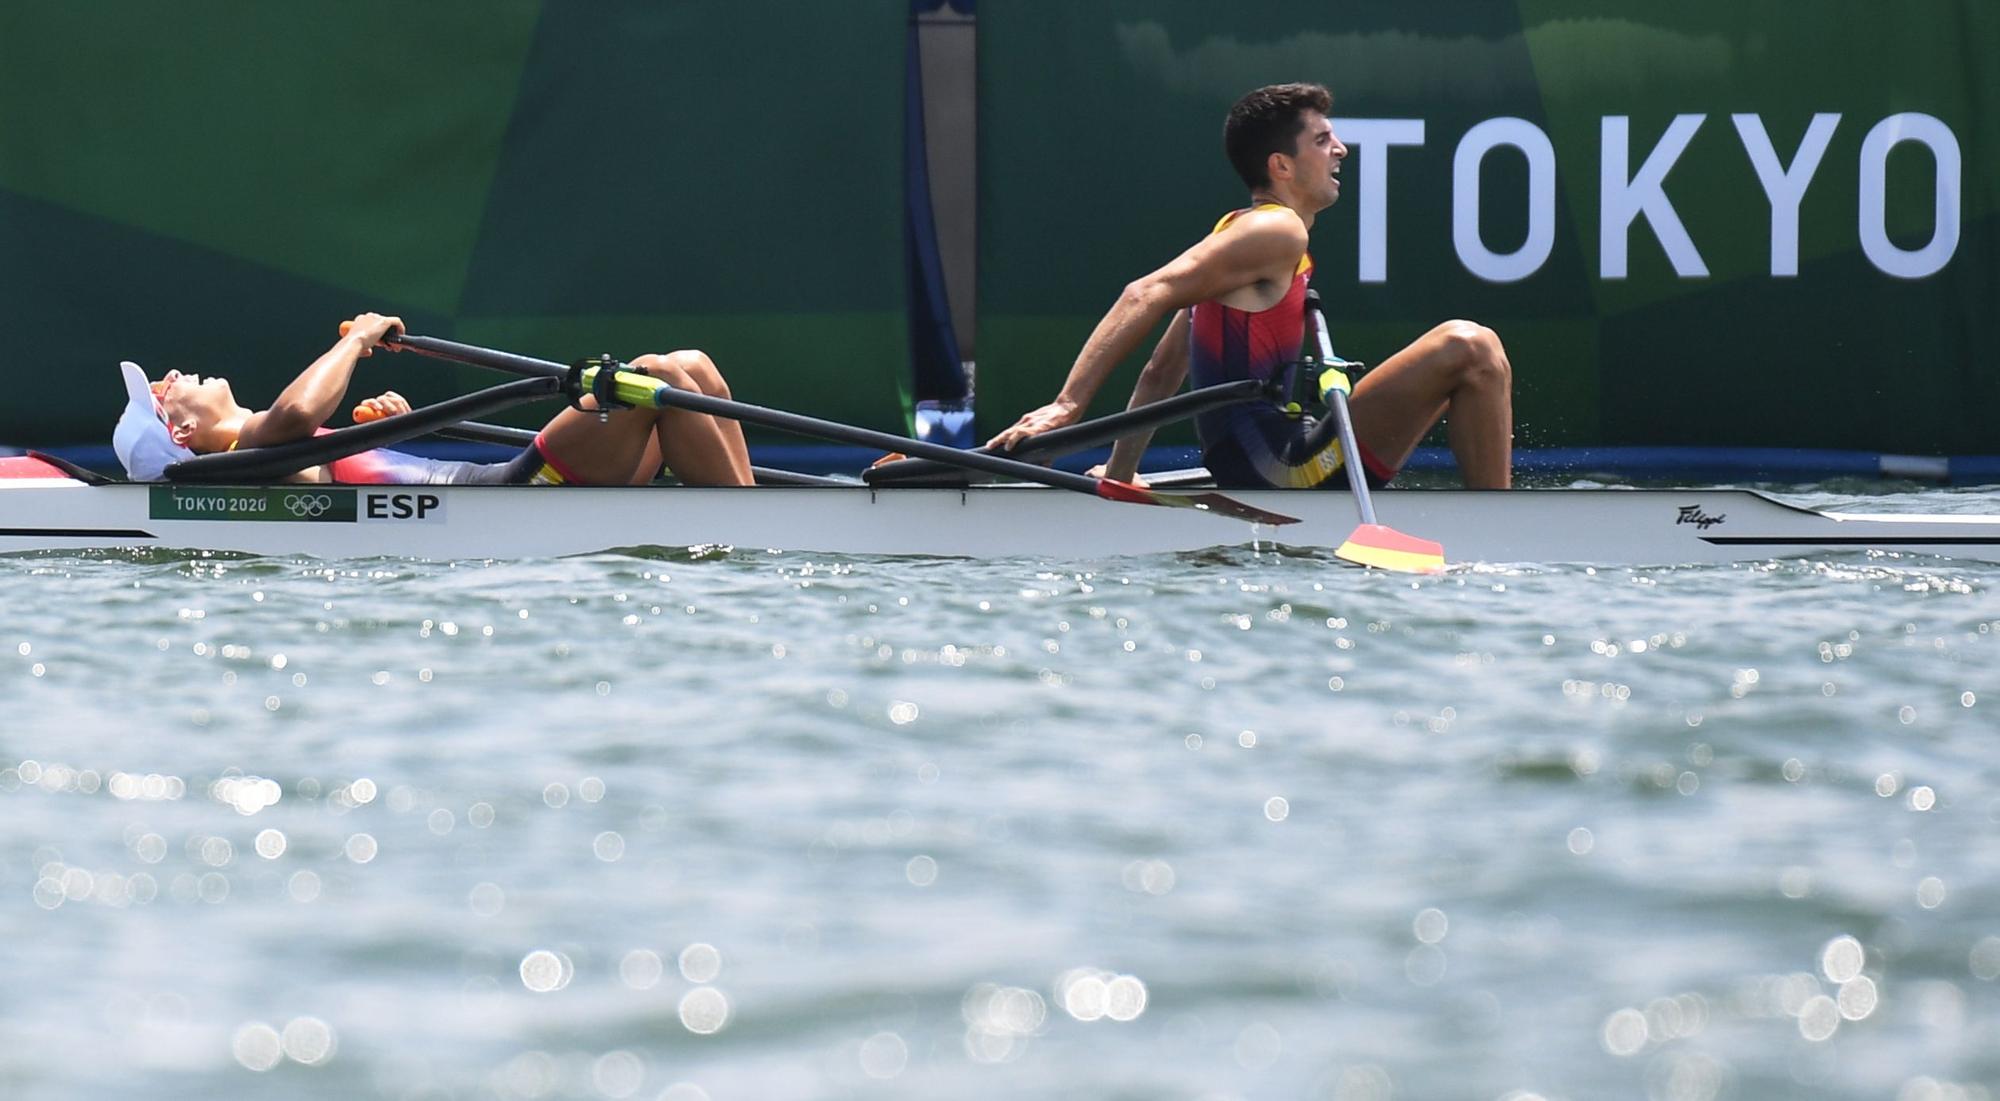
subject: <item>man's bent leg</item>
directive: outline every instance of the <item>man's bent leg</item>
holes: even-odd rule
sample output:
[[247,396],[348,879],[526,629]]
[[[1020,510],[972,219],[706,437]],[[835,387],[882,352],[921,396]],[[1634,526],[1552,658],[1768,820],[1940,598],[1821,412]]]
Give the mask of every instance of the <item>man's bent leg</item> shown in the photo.
[[1350,401],[1358,442],[1381,461],[1399,469],[1439,418],[1447,418],[1450,442],[1465,485],[1471,488],[1508,488],[1511,484],[1511,365],[1497,336],[1489,329],[1467,321],[1452,321],[1441,324],[1367,373],[1356,386]]
[[[551,462],[570,480],[583,485],[619,485],[631,482],[635,471],[644,467],[654,432],[655,410],[642,408],[616,410],[601,419],[594,399],[586,395],[582,400],[588,411],[567,407],[556,414],[540,432],[540,442]],[[658,469],[658,458],[651,459],[650,470]]]
[[[751,485],[754,481],[741,425],[733,420],[669,407],[656,410],[654,434],[660,459],[685,483],[696,485]],[[684,350],[662,355],[644,355],[632,361],[631,366],[663,380],[675,388],[726,399],[731,397],[726,383],[709,357],[698,351]],[[635,473],[635,480],[651,481],[651,469]]]
[[[730,400],[732,395],[728,384],[710,357],[699,351],[686,351],[673,354],[682,357],[682,366],[705,395]],[[741,423],[724,417],[716,419],[724,441],[735,463],[746,480],[751,479],[751,464]]]
[[[615,410],[603,418],[595,410],[595,400],[587,395],[581,400],[586,410],[564,409],[548,422],[540,436],[550,458],[579,483],[595,485],[648,484],[658,472],[663,460],[684,480],[692,484],[746,485],[751,483],[747,453],[740,427],[734,422],[682,410],[644,407]],[[705,392],[720,378],[704,379],[699,368],[708,358],[692,352],[640,357],[631,366],[679,388]]]

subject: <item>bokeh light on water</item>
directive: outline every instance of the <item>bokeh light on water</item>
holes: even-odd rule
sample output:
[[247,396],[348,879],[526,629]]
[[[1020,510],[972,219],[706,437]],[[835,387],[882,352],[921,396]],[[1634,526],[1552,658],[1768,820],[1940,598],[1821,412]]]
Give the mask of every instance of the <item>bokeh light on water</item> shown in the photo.
[[2000,1078],[2000,875],[1986,858],[2000,810],[1986,714],[2000,683],[1994,568],[1863,557],[1697,569],[1479,568],[1416,582],[1250,551],[1101,563],[855,560],[710,548],[520,564],[172,558],[0,560],[0,685],[10,708],[0,750],[0,919],[23,945],[0,1026],[41,1095],[552,1098],[1167,1096],[1381,1098],[1973,1098]]

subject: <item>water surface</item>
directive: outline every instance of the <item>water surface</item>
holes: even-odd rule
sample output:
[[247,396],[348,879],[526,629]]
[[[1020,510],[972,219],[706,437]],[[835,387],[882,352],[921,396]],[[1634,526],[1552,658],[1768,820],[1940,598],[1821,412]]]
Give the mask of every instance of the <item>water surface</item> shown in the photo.
[[[0,1091],[10,1097],[703,1098],[1897,1098],[1992,1097],[2000,1053],[2000,566],[1870,554],[1697,568],[1465,568],[1427,580],[1355,571],[1327,558],[1229,551],[1104,561],[949,561],[680,550],[495,563],[241,558],[161,553],[0,557],[0,921],[12,972],[0,1002]],[[1871,496],[1834,486],[1806,499],[1846,507],[2000,511],[1994,491]]]

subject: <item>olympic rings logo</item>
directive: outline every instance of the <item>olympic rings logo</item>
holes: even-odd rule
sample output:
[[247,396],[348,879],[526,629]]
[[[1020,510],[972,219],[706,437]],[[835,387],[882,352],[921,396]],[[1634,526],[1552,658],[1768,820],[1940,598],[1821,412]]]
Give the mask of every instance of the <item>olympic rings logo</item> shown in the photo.
[[327,512],[333,505],[332,499],[326,494],[291,494],[284,497],[283,506],[295,516],[301,518],[315,518]]

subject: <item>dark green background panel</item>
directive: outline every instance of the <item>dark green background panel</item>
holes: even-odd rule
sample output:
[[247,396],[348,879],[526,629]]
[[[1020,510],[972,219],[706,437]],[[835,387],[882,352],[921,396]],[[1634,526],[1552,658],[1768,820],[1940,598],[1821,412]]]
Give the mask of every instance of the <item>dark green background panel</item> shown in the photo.
[[[1232,100],[1257,84],[1316,79],[1334,89],[1336,119],[1423,119],[1425,144],[1392,151],[1386,195],[1368,197],[1360,172],[1381,150],[1357,149],[1343,174],[1343,199],[1314,225],[1315,276],[1344,354],[1376,362],[1441,320],[1469,316],[1499,330],[1515,364],[1521,445],[1722,444],[1974,453],[2000,452],[2000,363],[1975,332],[2000,303],[2000,265],[1991,230],[2000,191],[2000,7],[1978,0],[1930,0],[1892,8],[1868,1],[1695,0],[1666,6],[1587,0],[1443,0],[1427,4],[1262,0],[1223,6],[1192,0],[1114,0],[1080,5],[997,3],[981,7],[981,429],[991,431],[1052,396],[1090,329],[1125,283],[1164,263],[1246,198],[1220,152],[1220,125]],[[1461,137],[1480,120],[1523,118],[1548,134],[1557,158],[1554,244],[1546,264],[1518,283],[1490,284],[1468,273],[1452,244],[1453,157]],[[1871,127],[1899,111],[1933,115],[1950,127],[1962,155],[1960,246],[1944,270],[1916,281],[1887,276],[1864,257],[1858,228],[1861,144]],[[1605,279],[1599,227],[1604,118],[1630,119],[1629,171],[1635,172],[1678,114],[1706,115],[1664,188],[1709,272],[1682,277],[1644,218],[1628,228],[1628,276]],[[1842,116],[1800,209],[1798,276],[1770,274],[1771,210],[1730,115],[1757,114],[1787,164],[1815,112]],[[1892,241],[1913,248],[1931,236],[1933,159],[1907,144],[1889,156],[1886,221]],[[1517,244],[1526,230],[1526,174],[1516,153],[1489,156],[1481,176],[1481,228],[1491,248]],[[1370,197],[1387,208],[1388,280],[1362,283],[1357,272],[1360,209]],[[1097,410],[1123,406],[1138,359],[1108,383]]]
[[[1978,328],[1999,303],[2000,7],[1977,0],[1774,2],[1699,0],[1668,6],[1591,1],[1111,0],[1083,5],[997,0],[980,8],[979,409],[989,432],[1052,394],[1092,325],[1125,283],[1183,250],[1244,196],[1220,155],[1220,120],[1236,94],[1268,80],[1319,79],[1335,88],[1337,117],[1423,119],[1425,144],[1392,152],[1386,193],[1370,197],[1359,177],[1378,149],[1356,151],[1340,204],[1320,217],[1312,249],[1342,351],[1376,362],[1442,319],[1469,316],[1499,329],[1515,361],[1522,444],[1756,443],[1960,453],[2000,451],[2000,368]],[[109,368],[117,359],[234,372],[246,397],[268,396],[327,343],[339,318],[368,307],[402,312],[419,326],[554,357],[697,346],[715,353],[743,397],[901,428],[908,366],[902,172],[903,0],[808,4],[550,3],[504,0],[304,8],[226,0],[181,5],[102,0],[0,9],[0,306],[14,372],[104,381],[72,404],[0,406],[0,439],[19,445],[102,441],[118,403]],[[1904,110],[1943,119],[1961,147],[1961,242],[1945,270],[1919,281],[1887,277],[1863,256],[1857,226],[1860,146],[1870,126]],[[1453,152],[1471,125],[1504,115],[1541,127],[1557,153],[1555,232],[1549,260],[1528,279],[1496,285],[1469,274],[1452,246]],[[1602,277],[1598,180],[1604,117],[1629,115],[1634,169],[1679,113],[1708,116],[1665,185],[1709,272],[1681,278],[1643,220],[1629,228],[1630,277]],[[1843,116],[1800,210],[1800,275],[1768,274],[1770,211],[1728,115],[1756,113],[1787,161],[1816,111]],[[1890,157],[1888,230],[1905,247],[1929,236],[1931,159],[1907,145]],[[1525,171],[1514,153],[1484,163],[1480,224],[1488,244],[1504,248],[1525,233]],[[1388,280],[1358,279],[1359,213],[1372,197],[1388,210]],[[421,396],[465,385],[467,373],[388,360],[362,376]],[[1128,364],[1099,405],[1122,405],[1134,371]]]
[[[169,368],[229,376],[244,401],[266,400],[338,338],[338,322],[377,303],[374,296],[285,273],[219,252],[0,190],[0,330],[8,334],[6,372],[14,383],[0,412],[7,442],[18,445],[105,444],[124,398],[115,368],[121,358],[138,362],[156,377]],[[411,357],[372,357],[358,371],[356,389],[395,389],[416,400],[448,396],[476,373]],[[410,310],[406,315],[413,329],[445,327],[444,315]]]
[[908,7],[902,0],[808,4],[779,0],[739,0],[726,6],[628,2],[552,5],[544,15],[521,79],[520,100],[487,204],[474,270],[459,308],[467,314],[685,312],[898,311],[902,302],[903,74],[899,49]]
[[301,276],[347,287],[403,309],[451,310],[457,299],[541,4],[524,0],[422,4],[361,0],[332,5],[253,2],[156,3],[151,0],[92,0],[77,4],[37,2],[0,6],[0,187]]
[[[0,7],[0,309],[14,378],[76,380],[68,400],[0,404],[0,442],[15,445],[105,443],[122,399],[113,367],[119,359],[230,375],[245,401],[265,401],[335,338],[337,321],[367,308],[402,313],[418,331],[483,339],[554,359],[700,346],[716,354],[741,396],[901,430],[908,368],[902,215],[903,80],[908,10],[904,0],[846,0],[836,4],[472,1],[411,4],[364,0],[336,5],[95,0]],[[355,389],[395,388],[421,400],[493,377],[409,357],[378,356],[363,365]]]

